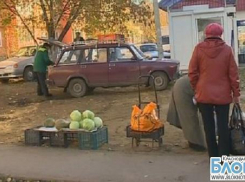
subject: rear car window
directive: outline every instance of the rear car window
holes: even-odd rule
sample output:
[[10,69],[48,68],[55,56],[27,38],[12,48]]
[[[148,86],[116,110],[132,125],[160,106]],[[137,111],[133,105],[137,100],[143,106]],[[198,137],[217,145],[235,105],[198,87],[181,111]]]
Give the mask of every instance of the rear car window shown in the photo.
[[81,62],[99,63],[103,63],[107,62],[107,48],[93,48],[91,49],[85,49],[84,55],[85,55],[84,59],[83,60],[85,59],[86,60]]
[[82,50],[72,50],[68,51],[64,52],[64,53],[61,58],[59,64],[73,64],[78,62],[82,57]]

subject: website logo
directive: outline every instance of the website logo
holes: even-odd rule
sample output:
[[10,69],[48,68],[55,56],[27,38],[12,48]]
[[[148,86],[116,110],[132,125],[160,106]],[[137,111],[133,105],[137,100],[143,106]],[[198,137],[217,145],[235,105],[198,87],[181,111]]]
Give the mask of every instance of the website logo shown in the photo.
[[214,157],[210,158],[210,181],[245,181],[245,156],[231,156],[233,157],[227,156],[222,156],[222,158],[220,157]]

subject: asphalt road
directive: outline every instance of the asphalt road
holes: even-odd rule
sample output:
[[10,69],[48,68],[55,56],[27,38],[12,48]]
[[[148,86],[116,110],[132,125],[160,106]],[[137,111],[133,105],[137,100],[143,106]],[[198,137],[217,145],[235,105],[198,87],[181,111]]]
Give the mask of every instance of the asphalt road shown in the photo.
[[209,166],[207,156],[203,154],[190,155],[188,154],[161,154],[134,152],[136,153],[125,153],[113,151],[84,151],[76,149],[62,149],[54,148],[36,147],[10,146],[0,145],[0,173],[6,175],[17,177],[34,179],[72,181],[91,182],[180,182],[205,182],[209,181]]

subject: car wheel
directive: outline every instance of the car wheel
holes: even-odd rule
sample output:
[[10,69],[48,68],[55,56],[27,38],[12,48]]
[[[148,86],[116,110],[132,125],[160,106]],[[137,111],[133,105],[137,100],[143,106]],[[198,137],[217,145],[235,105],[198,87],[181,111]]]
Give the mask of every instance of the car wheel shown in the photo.
[[23,77],[26,82],[29,82],[34,80],[34,78],[33,67],[29,67],[31,66],[27,67],[26,67],[24,71]]
[[9,79],[7,78],[3,78],[5,79],[0,79],[0,82],[4,84],[5,84],[9,83]]
[[88,90],[88,88],[84,80],[83,79],[75,78],[77,79],[73,79],[69,82],[68,89],[68,90],[71,96],[76,97],[80,97],[85,96]]
[[[165,74],[167,73],[161,72],[154,72],[152,75],[155,79],[154,78],[155,82],[155,87],[157,91],[165,90],[168,86],[169,80],[167,75]],[[151,78],[150,83],[151,87],[153,87],[153,81]]]

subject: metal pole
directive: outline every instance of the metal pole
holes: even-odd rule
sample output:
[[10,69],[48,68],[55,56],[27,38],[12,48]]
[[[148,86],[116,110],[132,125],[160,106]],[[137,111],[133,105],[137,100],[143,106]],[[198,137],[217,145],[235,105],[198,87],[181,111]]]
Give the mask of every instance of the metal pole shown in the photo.
[[163,54],[162,41],[161,31],[160,16],[159,11],[158,0],[153,0],[154,14],[155,21],[156,33],[157,44],[158,50],[158,56],[161,60],[163,58]]

